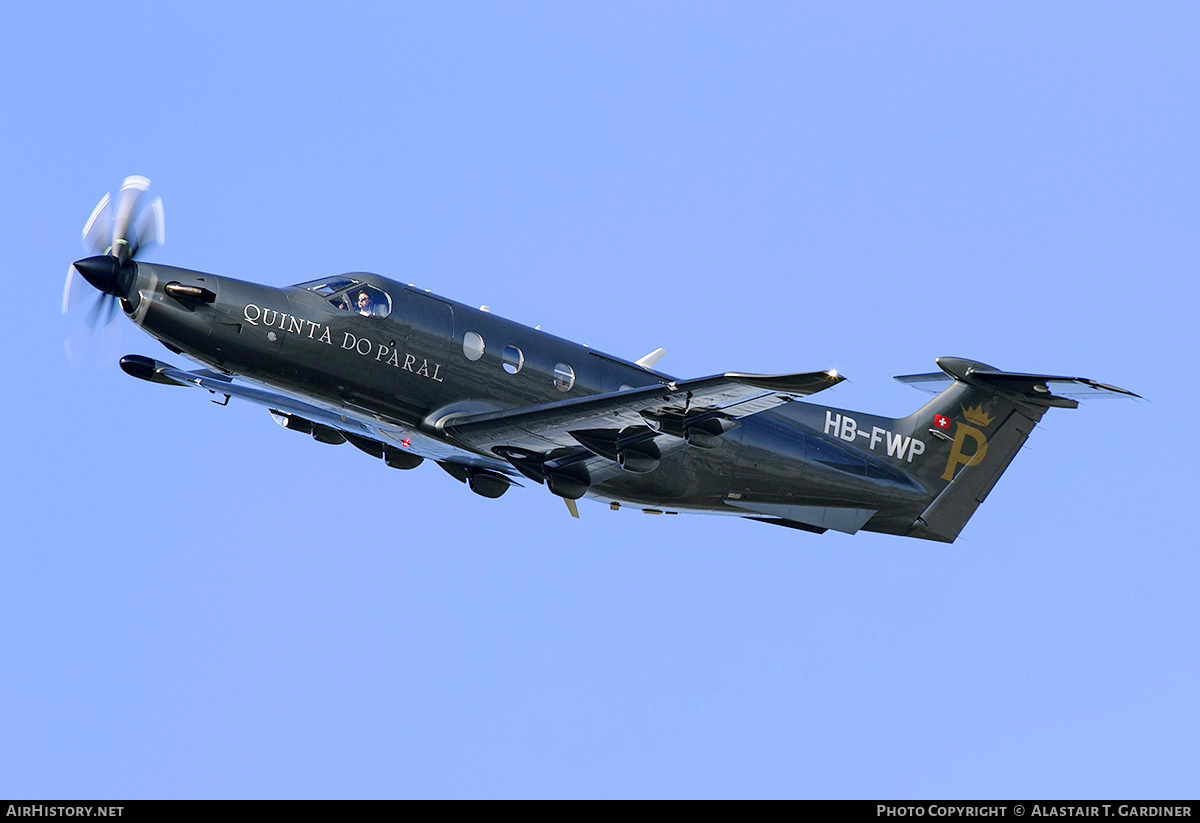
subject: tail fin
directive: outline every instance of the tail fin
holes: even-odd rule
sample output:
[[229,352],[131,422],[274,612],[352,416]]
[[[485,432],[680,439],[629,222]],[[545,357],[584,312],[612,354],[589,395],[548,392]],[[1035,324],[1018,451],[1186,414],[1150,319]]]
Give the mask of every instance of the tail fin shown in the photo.
[[946,386],[933,400],[897,424],[897,429],[919,436],[930,435],[926,458],[908,470],[935,497],[909,528],[907,536],[952,543],[999,479],[1049,407],[1077,408],[1077,398],[1139,396],[1130,392],[1083,378],[1003,372],[978,362],[956,358],[939,358],[936,362],[944,373],[900,376],[895,379],[930,392]]

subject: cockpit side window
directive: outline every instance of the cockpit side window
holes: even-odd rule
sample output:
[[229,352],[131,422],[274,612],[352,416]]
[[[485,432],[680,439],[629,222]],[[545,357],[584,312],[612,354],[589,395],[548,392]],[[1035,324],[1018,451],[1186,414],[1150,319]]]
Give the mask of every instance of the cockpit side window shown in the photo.
[[391,298],[387,293],[375,287],[367,285],[360,285],[356,284],[332,297],[329,302],[338,309],[368,317],[389,317],[392,307]]

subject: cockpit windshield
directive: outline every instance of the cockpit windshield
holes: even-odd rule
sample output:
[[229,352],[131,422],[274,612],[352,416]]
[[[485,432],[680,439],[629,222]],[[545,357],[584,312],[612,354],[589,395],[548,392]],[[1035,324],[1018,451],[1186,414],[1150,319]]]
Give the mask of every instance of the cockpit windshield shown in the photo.
[[329,302],[337,309],[369,317],[389,317],[392,307],[391,297],[384,291],[360,280],[343,276],[337,276],[302,283],[297,286],[329,298]]
[[357,284],[361,282],[347,277],[337,276],[339,277],[329,277],[300,284],[296,287],[313,291],[321,295],[329,295],[335,292]]
[[330,303],[340,310],[346,311],[368,317],[387,317],[391,310],[391,301],[389,296],[380,289],[367,285],[356,285],[330,298]]

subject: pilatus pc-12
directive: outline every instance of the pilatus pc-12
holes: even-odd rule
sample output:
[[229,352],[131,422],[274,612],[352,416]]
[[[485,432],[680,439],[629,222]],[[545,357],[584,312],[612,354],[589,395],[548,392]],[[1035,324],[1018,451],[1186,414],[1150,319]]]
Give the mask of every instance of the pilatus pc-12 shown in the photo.
[[[75,272],[168,349],[206,366],[189,371],[144,356],[126,355],[120,365],[131,376],[169,386],[191,386],[265,406],[279,424],[329,444],[349,443],[394,469],[411,469],[431,460],[482,497],[497,498],[524,479],[544,485],[578,516],[575,501],[582,497],[657,513],[720,513],[812,532],[865,530],[952,543],[1049,407],[1076,408],[1078,397],[1137,396],[1088,379],[1006,372],[964,358],[939,358],[941,372],[896,378],[937,395],[907,417],[895,419],[818,405],[806,399],[844,379],[833,370],[779,375],[728,373],[678,380],[654,368],[662,349],[633,363],[375,274],[355,272],[280,288],[135,259],[140,246],[162,241],[163,215],[159,198],[138,209],[147,179],[130,176],[116,198],[104,197],[84,227],[84,244],[97,254],[74,263],[64,289],[64,312],[81,284]],[[98,305],[93,317],[115,316],[113,306]]]

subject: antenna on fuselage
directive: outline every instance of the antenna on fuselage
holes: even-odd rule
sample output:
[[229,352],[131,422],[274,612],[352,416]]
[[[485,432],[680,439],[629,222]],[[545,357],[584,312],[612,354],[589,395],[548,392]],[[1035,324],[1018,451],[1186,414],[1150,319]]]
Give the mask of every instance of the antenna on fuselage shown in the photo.
[[655,365],[668,351],[663,348],[657,348],[657,349],[635,361],[636,365],[645,369],[652,369]]

